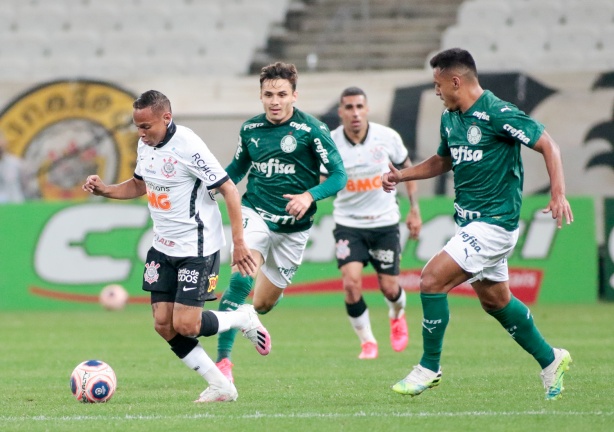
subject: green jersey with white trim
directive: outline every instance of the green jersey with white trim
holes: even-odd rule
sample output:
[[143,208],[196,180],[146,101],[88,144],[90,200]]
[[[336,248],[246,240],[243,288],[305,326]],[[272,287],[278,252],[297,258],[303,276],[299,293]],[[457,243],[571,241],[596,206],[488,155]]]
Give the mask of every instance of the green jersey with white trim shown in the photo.
[[460,226],[464,226],[473,221],[477,220],[500,226],[509,231],[515,230],[518,226],[521,205],[524,173],[521,156],[521,145],[532,148],[544,132],[544,126],[524,113],[515,106],[498,98],[491,92],[486,90],[469,110],[463,113],[459,111],[443,111],[440,129],[441,140],[437,153],[441,157],[451,157],[455,191],[455,221]]
[[[227,173],[234,182],[238,183],[249,171],[246,192],[242,198],[242,204],[253,209],[261,215],[271,230],[279,232],[295,232],[307,230],[311,227],[317,207],[315,201],[334,195],[345,186],[347,179],[342,160],[326,125],[312,116],[295,108],[292,117],[284,123],[274,124],[267,120],[264,113],[254,117],[242,124],[237,149],[233,159],[226,169]],[[289,200],[283,194],[297,195],[309,191],[315,200],[300,221],[285,211]],[[320,164],[324,165],[330,174],[327,180],[320,185]]]

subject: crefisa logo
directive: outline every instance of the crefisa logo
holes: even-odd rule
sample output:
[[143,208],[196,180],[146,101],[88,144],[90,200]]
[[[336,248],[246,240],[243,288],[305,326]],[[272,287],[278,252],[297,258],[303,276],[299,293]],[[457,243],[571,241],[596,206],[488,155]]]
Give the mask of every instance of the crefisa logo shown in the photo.
[[86,199],[88,194],[81,190],[82,183],[88,175],[96,173],[107,183],[114,183],[130,177],[133,173],[136,156],[137,131],[132,127],[132,105],[135,95],[114,85],[98,81],[84,80],[60,80],[41,84],[18,95],[0,113],[0,128],[4,133],[9,143],[8,151],[22,158],[27,172],[28,183],[26,193],[28,197],[44,199]]

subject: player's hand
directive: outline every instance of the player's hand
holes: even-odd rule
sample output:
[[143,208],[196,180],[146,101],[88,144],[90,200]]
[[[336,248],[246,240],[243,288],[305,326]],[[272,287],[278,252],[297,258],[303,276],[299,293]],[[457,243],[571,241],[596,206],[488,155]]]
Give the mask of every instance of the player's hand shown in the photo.
[[299,195],[287,194],[283,194],[283,198],[288,199],[289,201],[285,209],[290,215],[295,216],[297,220],[301,219],[309,208],[314,200],[312,195],[307,191]]
[[557,220],[557,226],[559,229],[562,228],[563,217],[566,221],[567,225],[571,224],[573,221],[573,214],[569,203],[563,194],[557,197],[552,197],[548,205],[541,213],[552,213],[552,218]]
[[395,190],[396,186],[399,182],[401,177],[400,171],[394,167],[393,163],[389,163],[390,172],[382,174],[382,186],[385,192],[391,192]]
[[257,270],[257,265],[255,260],[247,244],[244,240],[239,241],[233,242],[233,246],[232,261],[231,266],[236,266],[242,276],[249,275],[254,277]]
[[87,177],[85,184],[83,184],[82,189],[85,191],[99,196],[103,194],[106,187],[105,183],[102,181],[98,175],[91,175]]
[[412,207],[406,219],[406,225],[409,231],[411,239],[418,240],[422,225],[422,221],[420,213],[417,207]]

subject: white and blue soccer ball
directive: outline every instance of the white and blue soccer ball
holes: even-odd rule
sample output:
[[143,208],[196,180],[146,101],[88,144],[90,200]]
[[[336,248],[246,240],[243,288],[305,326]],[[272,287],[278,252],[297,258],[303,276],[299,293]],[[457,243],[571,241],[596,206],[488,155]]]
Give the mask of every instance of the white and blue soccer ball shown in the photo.
[[72,393],[78,401],[85,403],[96,403],[107,402],[114,395],[117,385],[117,379],[114,371],[108,364],[103,361],[97,360],[89,360],[81,363],[73,370],[70,380],[70,385]]

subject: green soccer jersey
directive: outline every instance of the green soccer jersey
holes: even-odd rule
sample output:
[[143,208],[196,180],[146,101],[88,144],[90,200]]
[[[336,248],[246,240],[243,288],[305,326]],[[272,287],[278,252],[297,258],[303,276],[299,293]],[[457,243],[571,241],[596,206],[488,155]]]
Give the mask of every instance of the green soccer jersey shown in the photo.
[[455,220],[459,226],[464,226],[473,221],[478,220],[500,226],[509,231],[515,230],[518,226],[522,198],[523,178],[523,168],[521,156],[521,144],[532,148],[543,133],[544,126],[530,117],[513,105],[498,98],[491,92],[486,90],[469,110],[463,113],[459,111],[443,111],[440,129],[441,141],[437,153],[443,157],[451,157],[455,191]]
[[[334,195],[345,186],[347,179],[342,160],[331,137],[327,126],[312,116],[295,108],[292,117],[284,123],[274,124],[267,120],[265,114],[258,115],[242,124],[237,150],[234,158],[225,170],[236,184],[248,173],[248,181],[246,191],[242,198],[242,204],[253,209],[261,215],[271,230],[281,232],[294,232],[306,230],[311,227],[316,209],[316,201]],[[304,216],[299,220],[287,213],[285,209],[289,200],[283,197],[284,194],[298,195],[308,190],[315,200]],[[320,164],[324,165],[330,174],[327,180],[320,185]]]

